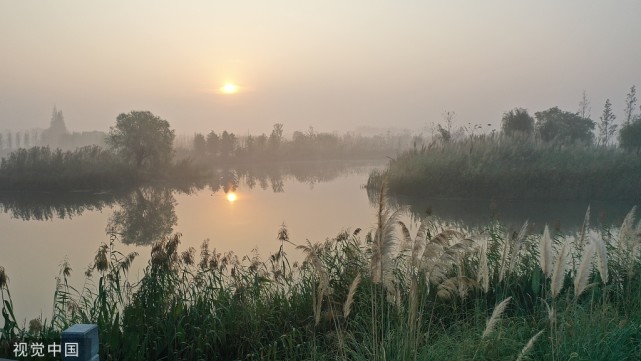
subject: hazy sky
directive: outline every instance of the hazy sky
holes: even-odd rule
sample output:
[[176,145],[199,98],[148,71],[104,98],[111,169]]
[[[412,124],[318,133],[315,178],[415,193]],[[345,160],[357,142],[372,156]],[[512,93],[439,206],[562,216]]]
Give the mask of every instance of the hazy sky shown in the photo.
[[[68,128],[75,130],[108,130],[119,113],[146,109],[168,120],[179,133],[228,129],[241,134],[270,131],[273,123],[284,122],[286,132],[311,127],[320,130],[349,130],[361,126],[418,128],[441,120],[443,111],[455,111],[457,123],[499,123],[503,112],[519,105],[532,113],[554,106],[576,112],[584,88],[591,102],[593,119],[599,119],[606,98],[610,97],[617,115],[622,119],[625,96],[631,85],[641,86],[641,1],[568,0],[564,1],[376,1],[372,0],[308,1],[212,1],[95,1],[77,0],[43,1],[0,0],[0,130],[48,127],[53,105],[63,110]],[[217,90],[228,81],[241,86],[238,94],[226,95]]]

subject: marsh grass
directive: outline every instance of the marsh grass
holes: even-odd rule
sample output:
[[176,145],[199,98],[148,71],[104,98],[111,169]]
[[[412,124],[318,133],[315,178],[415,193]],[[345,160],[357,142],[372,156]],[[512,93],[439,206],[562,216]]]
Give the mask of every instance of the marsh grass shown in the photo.
[[[53,319],[42,328],[19,326],[11,316],[5,317],[0,356],[10,356],[12,341],[51,337],[72,323],[98,323],[101,333],[101,360],[178,360],[209,359],[290,360],[311,359],[398,360],[453,359],[495,360],[638,359],[641,355],[641,292],[636,285],[641,281],[641,261],[638,250],[641,243],[641,225],[632,211],[618,232],[609,227],[568,238],[547,230],[542,234],[529,234],[527,223],[516,233],[495,222],[473,233],[459,228],[445,227],[433,217],[422,220],[414,235],[382,198],[373,231],[345,231],[321,243],[290,241],[285,225],[278,231],[279,250],[263,260],[256,252],[244,257],[215,251],[206,240],[199,249],[180,250],[180,235],[171,236],[154,245],[142,279],[131,285],[126,273],[137,255],[117,252],[117,234],[99,249],[87,273],[87,282],[77,290],[67,283],[71,267],[63,263],[57,283]],[[12,310],[7,282],[2,282],[3,316]],[[287,255],[297,247],[304,253],[305,261],[290,263]]]
[[380,189],[384,179],[388,181],[391,194],[437,198],[477,199],[618,200],[640,199],[641,194],[641,155],[615,148],[591,146],[579,144],[560,144],[539,142],[515,138],[483,135],[470,137],[454,142],[435,142],[429,145],[408,150],[391,159],[386,169],[371,171],[366,187],[371,191]]

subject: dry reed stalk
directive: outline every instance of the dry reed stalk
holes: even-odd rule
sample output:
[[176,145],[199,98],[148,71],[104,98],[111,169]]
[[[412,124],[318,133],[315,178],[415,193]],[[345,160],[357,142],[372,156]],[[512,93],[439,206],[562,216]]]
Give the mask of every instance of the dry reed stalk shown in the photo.
[[575,297],[578,298],[585,289],[588,283],[588,280],[593,257],[595,252],[595,245],[592,241],[584,252],[582,260],[576,274],[574,281],[574,285]]
[[547,225],[545,225],[543,235],[541,239],[540,248],[540,265],[543,272],[546,277],[550,277],[552,274],[553,259],[552,240],[550,234],[549,229]]
[[582,249],[584,245],[586,235],[588,231],[589,226],[590,212],[590,205],[588,205],[585,216],[584,221],[582,226],[578,244],[579,249]]
[[531,338],[521,351],[517,359],[517,361],[519,361],[523,359],[530,351],[538,338],[543,332],[543,330],[541,330]]
[[510,260],[510,265],[509,269],[511,273],[512,272],[517,263],[518,256],[526,240],[527,231],[528,227],[528,220],[526,220],[522,226],[513,244]]
[[485,338],[490,335],[493,331],[505,310],[508,304],[512,297],[510,296],[497,305],[494,310],[490,318],[487,322],[486,327],[482,335],[482,338]]
[[596,251],[597,255],[597,269],[600,275],[603,284],[607,284],[609,275],[608,274],[608,259],[607,250],[605,244],[601,238],[592,237],[592,241],[595,246]]
[[392,255],[396,244],[395,226],[400,214],[406,211],[408,207],[402,207],[394,211],[385,206],[388,204],[387,197],[387,184],[385,181],[381,188],[379,199],[377,219],[377,225],[372,246],[372,254],[370,262],[370,268],[372,280],[375,284],[383,283],[389,292],[393,291],[393,259]]
[[428,225],[429,225],[429,217],[422,221],[417,233],[414,244],[412,250],[411,267],[418,268],[420,259],[421,260],[425,247],[426,238]]
[[479,270],[477,273],[477,281],[481,286],[486,294],[489,290],[489,272],[487,254],[487,240],[484,240],[481,244],[479,248]]
[[313,304],[313,309],[315,316],[315,324],[317,325],[320,320],[323,296],[329,291],[329,277],[318,255],[321,246],[317,244],[312,245],[308,239],[307,241],[307,246],[303,245],[296,247],[304,252],[306,255],[306,259],[312,266],[319,278],[319,283],[312,298]]
[[550,307],[548,303],[544,300],[542,298],[542,300],[546,307],[548,314],[548,318],[550,325],[551,328],[554,328],[553,327],[556,322],[556,312],[554,306]]
[[505,276],[505,274],[507,267],[508,259],[508,254],[510,250],[511,246],[511,238],[509,230],[508,230],[506,234],[503,246],[503,250],[501,260],[499,275],[499,282],[502,282]]
[[361,276],[362,275],[358,274],[357,275],[354,279],[349,288],[347,298],[343,308],[343,314],[346,319],[349,315],[351,311],[351,307],[353,303],[355,293],[358,286],[361,280]]
[[631,210],[627,214],[619,230],[618,238],[619,246],[624,245],[630,250],[631,246],[630,242],[633,235],[635,214],[636,210],[636,206],[633,206]]
[[565,275],[565,268],[566,258],[569,252],[568,247],[568,242],[564,240],[564,243],[557,257],[552,276],[551,289],[552,297],[556,298],[562,288]]

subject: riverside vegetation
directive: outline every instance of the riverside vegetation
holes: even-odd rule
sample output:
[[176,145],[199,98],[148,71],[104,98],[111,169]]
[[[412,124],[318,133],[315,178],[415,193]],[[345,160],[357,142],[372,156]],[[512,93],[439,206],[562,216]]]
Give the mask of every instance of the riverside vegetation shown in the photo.
[[[153,246],[150,260],[139,283],[128,283],[127,272],[137,254],[121,254],[116,248],[117,234],[99,248],[82,288],[76,289],[67,281],[72,268],[63,263],[54,298],[54,315],[50,321],[32,320],[28,327],[15,320],[6,271],[0,268],[0,285],[4,322],[0,334],[0,356],[11,356],[14,342],[54,342],[63,328],[75,323],[98,323],[101,334],[101,360],[270,359],[275,360],[292,359],[418,360],[429,359],[482,360],[635,360],[641,357],[641,222],[636,222],[634,207],[618,229],[606,226],[592,227],[589,207],[581,231],[574,236],[563,236],[546,227],[542,234],[529,234],[527,221],[519,231],[508,230],[499,223],[491,223],[475,232],[444,226],[434,218],[424,219],[414,235],[399,218],[405,210],[389,208],[384,189],[380,192],[375,229],[367,233],[357,229],[319,243],[293,244],[284,226],[278,233],[279,249],[265,260],[254,254],[243,257],[211,250],[206,240],[200,249],[179,250],[180,234],[165,238]],[[287,255],[295,247],[306,255],[303,263],[289,261]]]
[[524,137],[482,135],[468,137],[458,141],[436,141],[427,146],[415,147],[400,154],[389,162],[387,169],[372,171],[368,179],[367,188],[378,189],[385,178],[389,183],[390,193],[439,198],[456,198],[566,200],[624,200],[639,199],[641,195],[641,154],[619,148],[596,146],[579,143],[543,142]]

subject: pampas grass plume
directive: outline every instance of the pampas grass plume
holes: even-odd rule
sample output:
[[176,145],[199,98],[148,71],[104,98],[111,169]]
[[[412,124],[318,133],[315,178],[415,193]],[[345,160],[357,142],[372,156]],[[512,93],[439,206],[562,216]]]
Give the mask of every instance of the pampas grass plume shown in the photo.
[[584,252],[582,260],[578,269],[575,276],[574,283],[575,297],[578,298],[585,289],[587,285],[590,272],[590,268],[592,263],[592,258],[595,252],[595,246],[593,241],[590,244]]
[[353,303],[355,293],[358,286],[361,280],[361,275],[357,274],[350,286],[349,289],[346,301],[343,308],[343,314],[346,319],[349,315],[351,311],[351,307]]
[[553,258],[552,241],[549,230],[547,224],[544,229],[543,235],[541,239],[540,248],[540,265],[543,272],[546,277],[550,277],[552,274]]
[[557,257],[556,262],[554,266],[552,277],[551,288],[552,297],[556,298],[560,292],[562,288],[565,275],[565,268],[566,258],[568,254],[568,243],[569,242],[565,241]]
[[543,330],[541,330],[531,338],[522,350],[517,359],[517,361],[519,361],[523,359],[532,348],[534,344],[538,338],[543,332]]
[[490,318],[487,323],[486,327],[482,335],[482,338],[486,338],[490,334],[492,333],[496,325],[500,319],[512,297],[510,296],[497,305],[494,310]]

